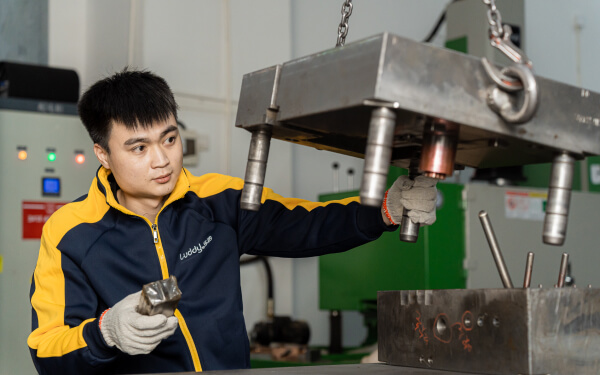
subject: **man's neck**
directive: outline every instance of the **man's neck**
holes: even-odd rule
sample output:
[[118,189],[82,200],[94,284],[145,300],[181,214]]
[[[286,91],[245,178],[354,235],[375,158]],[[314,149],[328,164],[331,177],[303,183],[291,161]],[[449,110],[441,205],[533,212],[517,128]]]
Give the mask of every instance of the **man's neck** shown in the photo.
[[147,218],[151,223],[154,223],[157,215],[163,206],[168,196],[166,196],[159,200],[153,199],[147,199],[133,198],[123,193],[123,192],[120,188],[117,192],[117,199],[120,204],[129,210],[137,214]]

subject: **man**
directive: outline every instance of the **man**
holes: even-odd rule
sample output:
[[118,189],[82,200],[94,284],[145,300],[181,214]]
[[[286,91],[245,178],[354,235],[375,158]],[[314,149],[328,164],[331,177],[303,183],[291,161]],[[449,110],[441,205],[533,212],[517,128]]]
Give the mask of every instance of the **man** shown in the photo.
[[[319,203],[281,197],[269,189],[264,189],[261,209],[257,212],[241,211],[239,203],[244,180],[216,174],[197,177],[182,167],[182,145],[177,126],[177,107],[171,90],[163,79],[146,71],[124,71],[95,83],[82,97],[79,104],[80,116],[94,143],[94,151],[101,165],[87,194],[57,211],[44,226],[39,256],[31,288],[33,331],[27,341],[39,373],[81,374],[136,373],[191,371],[249,367],[249,347],[242,310],[239,265],[239,257],[244,254],[290,257],[304,257],[344,251],[378,238],[382,232],[396,229],[405,204],[417,222],[430,225],[435,219],[435,180],[422,178],[414,182],[402,177],[392,187],[381,210],[361,206],[356,199]],[[175,275],[183,294],[174,316],[143,316],[136,311],[142,285]]]

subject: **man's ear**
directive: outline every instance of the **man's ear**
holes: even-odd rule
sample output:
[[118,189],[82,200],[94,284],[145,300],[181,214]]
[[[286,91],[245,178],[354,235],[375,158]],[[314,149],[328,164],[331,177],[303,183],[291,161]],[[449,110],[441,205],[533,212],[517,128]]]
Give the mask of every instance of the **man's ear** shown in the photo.
[[106,169],[110,169],[110,165],[109,161],[108,152],[103,147],[96,143],[94,145],[94,152],[97,158],[104,168],[105,167]]

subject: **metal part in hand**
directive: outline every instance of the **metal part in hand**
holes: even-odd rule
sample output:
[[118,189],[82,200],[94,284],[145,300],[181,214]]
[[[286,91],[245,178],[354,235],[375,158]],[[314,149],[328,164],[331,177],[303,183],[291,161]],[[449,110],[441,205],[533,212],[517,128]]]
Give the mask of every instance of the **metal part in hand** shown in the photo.
[[[400,230],[400,240],[404,242],[415,243],[418,239],[420,225],[419,223],[415,223],[409,218],[408,213],[408,209],[404,208],[402,218]],[[414,158],[410,161],[409,172],[409,176],[412,180],[419,175],[418,168],[418,160]]]
[[341,21],[338,28],[338,35],[337,40],[336,47],[343,46],[345,43],[345,39],[347,35],[349,27],[348,23],[351,13],[352,15],[352,10],[353,6],[351,0],[345,0],[342,7],[341,12],[342,16]]

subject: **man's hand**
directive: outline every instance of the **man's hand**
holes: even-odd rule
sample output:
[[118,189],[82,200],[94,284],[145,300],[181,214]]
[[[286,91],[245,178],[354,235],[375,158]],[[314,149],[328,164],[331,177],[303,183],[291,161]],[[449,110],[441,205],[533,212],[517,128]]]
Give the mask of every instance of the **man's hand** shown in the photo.
[[382,213],[384,221],[389,225],[397,225],[401,223],[404,207],[408,210],[408,216],[412,222],[424,225],[430,225],[434,223],[436,219],[436,211],[435,213],[437,194],[437,188],[436,190],[437,179],[424,176],[418,176],[412,181],[408,176],[404,175],[398,178],[386,193],[382,207]]
[[164,314],[159,314],[151,316],[142,315],[136,312],[136,307],[139,303],[141,291],[126,297],[115,305],[110,309],[105,311],[99,320],[99,324],[102,335],[104,339],[109,346],[115,346],[124,352],[131,355],[144,354],[149,354],[164,339],[172,335],[178,326],[178,321],[176,317],[172,316],[168,318]]

